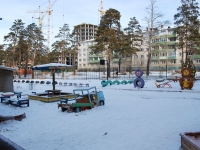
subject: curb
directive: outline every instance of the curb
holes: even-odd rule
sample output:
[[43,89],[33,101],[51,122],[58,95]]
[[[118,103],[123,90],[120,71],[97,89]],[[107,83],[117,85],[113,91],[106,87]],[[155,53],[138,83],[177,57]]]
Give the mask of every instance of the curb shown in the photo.
[[0,135],[0,148],[3,150],[25,150],[25,149],[13,142],[2,135]]

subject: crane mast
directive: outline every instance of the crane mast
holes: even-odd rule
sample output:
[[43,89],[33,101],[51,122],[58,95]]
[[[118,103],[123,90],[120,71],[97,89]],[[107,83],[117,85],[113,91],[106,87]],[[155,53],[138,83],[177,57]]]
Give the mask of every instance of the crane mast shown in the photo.
[[43,24],[42,22],[44,18],[46,15],[47,13],[48,15],[48,27],[47,38],[48,48],[48,52],[50,52],[50,17],[52,13],[53,10],[52,9],[53,6],[57,0],[53,0],[55,1],[51,4],[50,0],[48,0],[48,6],[47,10],[41,11],[40,6],[39,6],[38,10],[30,11],[27,12],[30,13],[39,13],[39,17],[38,18],[32,17],[33,18],[38,19],[40,29],[42,30],[42,26]]
[[103,4],[102,0],[101,0],[100,7],[100,9],[98,10],[100,13],[100,17],[102,17],[105,13],[103,6]]

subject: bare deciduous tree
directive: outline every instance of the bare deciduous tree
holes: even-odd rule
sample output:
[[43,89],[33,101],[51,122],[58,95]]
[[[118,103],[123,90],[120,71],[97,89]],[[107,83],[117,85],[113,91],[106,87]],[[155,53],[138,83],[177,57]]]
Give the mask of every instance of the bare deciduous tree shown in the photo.
[[158,11],[158,7],[156,5],[156,0],[150,0],[150,4],[146,9],[147,16],[145,16],[144,20],[147,24],[148,26],[147,30],[148,29],[147,33],[148,47],[149,50],[148,53],[147,63],[146,74],[148,77],[149,73],[151,58],[151,52],[152,44],[152,40],[155,35],[155,33],[159,28],[160,27],[163,25],[165,25],[169,24],[169,21],[168,20],[164,21],[161,21],[158,19],[163,18],[164,14],[163,13]]

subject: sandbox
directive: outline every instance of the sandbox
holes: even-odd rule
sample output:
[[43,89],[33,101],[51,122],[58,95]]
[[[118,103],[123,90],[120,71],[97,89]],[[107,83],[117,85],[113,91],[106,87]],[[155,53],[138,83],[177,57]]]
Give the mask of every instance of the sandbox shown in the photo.
[[61,92],[58,94],[50,95],[46,92],[42,93],[40,93],[28,95],[29,97],[29,99],[42,101],[43,102],[48,102],[46,103],[51,102],[61,101],[60,100],[61,96],[63,98],[67,98],[71,99],[69,98],[74,98],[74,94],[73,93]]
[[200,150],[200,132],[185,132],[187,133],[182,133],[180,134],[181,138],[181,149],[184,150]]

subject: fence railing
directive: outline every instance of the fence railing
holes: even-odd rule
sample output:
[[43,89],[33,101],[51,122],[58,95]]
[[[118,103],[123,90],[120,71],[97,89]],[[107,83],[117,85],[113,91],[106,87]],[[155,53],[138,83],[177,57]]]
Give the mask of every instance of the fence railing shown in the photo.
[[[74,70],[69,71],[65,71],[64,73],[59,70],[55,73],[55,78],[58,79],[67,79],[82,80],[97,79],[102,80],[107,79],[107,68],[97,68],[95,69],[85,69],[73,71]],[[118,72],[118,69],[119,68],[111,68],[110,71],[110,76],[108,76],[108,79],[117,79],[121,80],[128,79],[134,79],[136,78],[135,74],[135,70],[128,68],[121,68],[123,71]],[[142,77],[143,79],[148,80],[160,78],[166,79],[167,78],[172,78],[173,80],[174,76],[169,72],[163,71],[158,72],[155,74],[151,74],[151,70],[149,76],[146,76],[145,72],[144,70],[144,74]],[[34,73],[34,79],[52,79],[51,71],[43,71],[35,70]],[[32,75],[28,75],[25,77],[23,77],[22,74],[20,78],[26,79],[32,79]],[[13,78],[18,79],[19,78],[16,74]],[[117,72],[119,73],[117,75]]]

